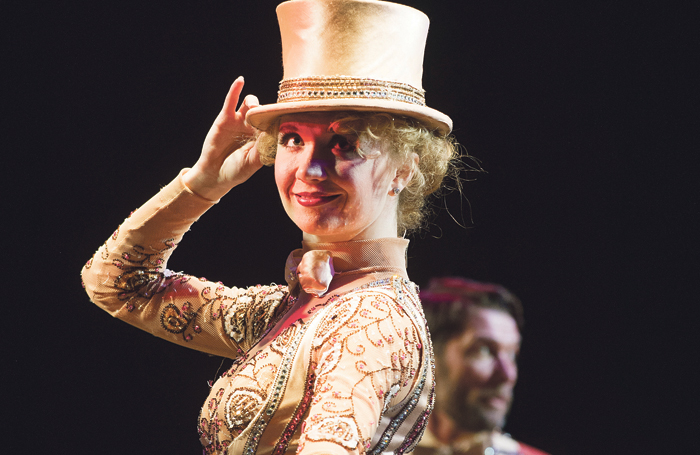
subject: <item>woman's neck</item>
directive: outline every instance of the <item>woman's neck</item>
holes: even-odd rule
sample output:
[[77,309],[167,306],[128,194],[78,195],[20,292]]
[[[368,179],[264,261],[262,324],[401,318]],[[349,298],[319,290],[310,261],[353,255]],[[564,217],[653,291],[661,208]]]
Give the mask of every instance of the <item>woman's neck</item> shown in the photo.
[[333,266],[335,274],[331,285],[331,289],[352,283],[356,285],[360,281],[364,283],[391,276],[398,275],[407,279],[406,264],[406,249],[409,243],[406,239],[394,237],[389,238],[357,240],[346,242],[315,243],[306,241],[302,242],[304,252],[311,250],[327,250],[333,258]]

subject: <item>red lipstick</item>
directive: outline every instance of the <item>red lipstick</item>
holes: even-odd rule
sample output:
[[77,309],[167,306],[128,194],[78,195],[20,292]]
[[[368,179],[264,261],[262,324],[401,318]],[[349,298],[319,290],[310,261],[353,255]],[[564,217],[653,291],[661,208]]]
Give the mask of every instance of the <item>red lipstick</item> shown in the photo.
[[317,192],[302,192],[300,193],[294,193],[294,196],[299,204],[305,207],[313,207],[323,205],[330,202],[338,197],[338,195],[329,195],[325,193]]

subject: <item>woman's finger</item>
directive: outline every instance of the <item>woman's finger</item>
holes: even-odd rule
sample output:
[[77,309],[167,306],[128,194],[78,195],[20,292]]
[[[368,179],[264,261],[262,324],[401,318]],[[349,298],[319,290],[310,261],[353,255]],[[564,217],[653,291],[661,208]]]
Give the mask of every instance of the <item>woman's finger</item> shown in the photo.
[[249,94],[244,99],[238,112],[245,116],[245,115],[249,109],[259,106],[259,100],[255,95]]
[[224,103],[222,110],[222,114],[233,117],[236,113],[236,109],[241,92],[245,83],[243,76],[239,76],[232,84],[226,97]]

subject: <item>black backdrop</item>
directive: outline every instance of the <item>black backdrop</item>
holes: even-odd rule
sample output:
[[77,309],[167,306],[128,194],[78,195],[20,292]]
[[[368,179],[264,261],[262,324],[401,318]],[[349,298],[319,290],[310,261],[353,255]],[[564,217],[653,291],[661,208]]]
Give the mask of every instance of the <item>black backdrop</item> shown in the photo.
[[[408,274],[422,286],[435,274],[456,274],[505,284],[524,300],[527,321],[514,407],[506,429],[518,438],[556,454],[645,453],[677,448],[700,424],[698,413],[684,414],[697,399],[694,372],[698,364],[691,341],[697,301],[685,287],[698,279],[692,228],[698,208],[692,145],[698,120],[686,115],[698,98],[689,72],[694,54],[685,38],[692,29],[689,11],[628,2],[568,2],[545,0],[524,2],[415,0],[403,2],[425,11],[432,19],[426,54],[424,82],[428,104],[452,116],[458,139],[487,171],[464,185],[464,199],[455,193],[437,201],[438,214],[429,230],[411,240]],[[172,346],[115,320],[89,303],[80,286],[79,269],[124,217],[196,159],[202,141],[234,77],[245,75],[247,93],[256,93],[263,103],[273,102],[282,70],[274,1],[87,2],[75,1],[3,5],[3,66],[4,255],[5,299],[4,446],[21,453],[199,453],[195,417],[222,360]],[[268,168],[239,190],[235,190],[196,224],[170,263],[171,268],[231,284],[282,281],[282,266],[287,253],[298,246],[301,237],[281,209]]]

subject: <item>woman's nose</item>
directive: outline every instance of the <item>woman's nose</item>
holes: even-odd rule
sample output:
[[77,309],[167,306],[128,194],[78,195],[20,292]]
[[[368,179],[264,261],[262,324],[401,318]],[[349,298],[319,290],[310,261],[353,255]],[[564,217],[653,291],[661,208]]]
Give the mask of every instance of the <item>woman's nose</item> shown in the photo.
[[301,153],[299,165],[297,169],[296,178],[303,181],[324,180],[327,176],[327,172],[326,168],[328,164],[322,153],[322,151],[316,144],[309,144],[305,150]]

